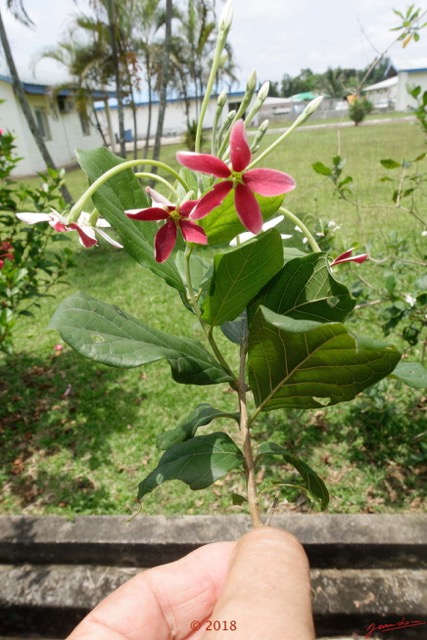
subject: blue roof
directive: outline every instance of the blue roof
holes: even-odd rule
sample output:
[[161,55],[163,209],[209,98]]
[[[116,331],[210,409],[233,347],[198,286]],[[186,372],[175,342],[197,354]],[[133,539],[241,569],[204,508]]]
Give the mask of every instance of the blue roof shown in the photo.
[[423,68],[413,68],[403,69],[399,69],[399,72],[403,72],[412,73],[422,72],[427,73],[427,68],[425,67]]
[[[241,99],[245,95],[245,91],[236,91],[227,93],[227,101],[233,101],[233,98],[237,100]],[[181,96],[179,97],[167,97],[167,104],[174,103],[183,102],[184,98]],[[136,101],[134,106],[138,107],[149,106],[149,100]],[[160,103],[159,99],[152,99],[151,104],[156,105]],[[189,96],[188,100],[193,102],[196,98],[193,96]],[[110,105],[110,109],[117,109],[117,104]],[[219,93],[211,96],[212,99],[218,98]],[[95,108],[99,110],[103,110],[104,108],[102,105]],[[125,101],[124,106],[129,106]]]
[[[52,85],[22,82],[23,87],[25,92],[31,95],[47,95],[51,89]],[[116,93],[112,91],[91,90],[92,97],[96,99],[115,97]],[[75,95],[76,91],[70,87],[61,89],[58,93],[59,96],[70,96]],[[0,81],[3,81],[9,84],[12,84],[12,80],[10,77],[0,74]]]

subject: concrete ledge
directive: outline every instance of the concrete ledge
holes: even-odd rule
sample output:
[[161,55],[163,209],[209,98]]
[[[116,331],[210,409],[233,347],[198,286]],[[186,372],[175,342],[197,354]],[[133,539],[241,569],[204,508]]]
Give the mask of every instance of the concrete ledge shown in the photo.
[[[0,517],[0,563],[82,563],[150,567],[176,559],[201,545],[220,540],[234,540],[250,530],[250,520],[244,516],[226,516],[140,517],[131,521],[119,516],[83,516],[71,521],[58,517],[13,517]],[[273,526],[285,529],[296,535],[305,547],[312,567],[392,567],[427,567],[427,515],[308,515],[296,514],[273,519]]]
[[[129,522],[125,518],[92,516],[69,521],[62,518],[0,517],[0,634],[27,636],[33,632],[43,637],[63,638],[91,608],[118,586],[144,568],[171,561],[206,543],[219,540],[236,539],[250,528],[249,520],[242,516],[141,517]],[[315,621],[318,634],[332,636],[358,634],[363,637],[369,624],[388,624],[407,618],[427,621],[427,515],[388,516],[372,515],[343,516],[298,514],[275,518],[273,524],[294,533],[304,545],[311,563]],[[398,631],[397,640],[421,639],[427,637],[427,625]],[[387,633],[388,639],[394,639],[393,633]]]

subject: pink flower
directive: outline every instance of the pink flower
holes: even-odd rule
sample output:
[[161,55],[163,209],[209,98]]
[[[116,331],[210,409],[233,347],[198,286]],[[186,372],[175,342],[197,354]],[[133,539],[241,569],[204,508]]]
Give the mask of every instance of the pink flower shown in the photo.
[[251,161],[252,155],[247,139],[243,120],[239,120],[233,125],[230,135],[230,167],[221,159],[209,154],[186,152],[179,152],[176,159],[184,166],[190,169],[215,176],[224,179],[215,184],[212,189],[202,197],[190,216],[191,219],[200,219],[207,215],[210,211],[222,203],[229,192],[234,189],[234,202],[237,213],[243,225],[250,231],[256,234],[261,230],[263,221],[260,207],[255,197],[254,192],[263,196],[275,196],[284,194],[294,189],[296,185],[293,179],[287,174],[277,170],[262,168],[246,170]]
[[13,246],[10,242],[6,241],[2,241],[4,242],[0,242],[0,269],[2,269],[6,260],[13,261],[14,259]]
[[35,213],[31,212],[17,213],[18,218],[27,224],[34,224],[47,221],[52,228],[59,232],[77,231],[80,243],[86,248],[90,248],[98,244],[96,237],[97,233],[115,247],[122,248],[122,245],[117,242],[99,227],[109,227],[110,225],[106,220],[99,217],[95,227],[89,224],[90,214],[83,211],[76,222],[69,222],[66,217],[52,209],[51,213]]
[[360,254],[352,257],[353,248],[352,248],[340,254],[336,259],[334,259],[330,266],[333,266],[344,263],[349,262],[363,263],[368,258],[368,254]]
[[61,355],[62,352],[64,348],[65,347],[61,344],[55,344],[53,348],[55,352],[55,356],[57,356]]
[[155,240],[155,258],[157,262],[163,262],[168,259],[175,245],[177,236],[177,228],[179,228],[186,242],[191,242],[199,244],[207,244],[208,240],[204,231],[199,225],[189,220],[188,218],[198,201],[187,200],[179,205],[174,205],[156,191],[148,187],[147,191],[152,198],[153,202],[162,205],[147,208],[140,210],[136,209],[124,211],[126,215],[133,220],[146,221],[155,221],[166,220],[167,222],[161,226],[156,235]]

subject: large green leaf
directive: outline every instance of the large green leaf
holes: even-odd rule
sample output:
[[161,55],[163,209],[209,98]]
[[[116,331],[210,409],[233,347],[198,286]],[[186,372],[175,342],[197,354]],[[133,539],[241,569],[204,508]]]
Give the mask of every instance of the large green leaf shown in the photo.
[[234,469],[243,466],[243,454],[227,434],[218,432],[203,436],[196,436],[184,442],[176,444],[166,451],[161,458],[156,468],[140,483],[137,497],[139,501],[147,494],[164,482],[170,480],[180,480],[194,490],[206,488]]
[[[127,251],[136,261],[164,279],[168,284],[184,293],[185,287],[176,267],[171,260],[161,263],[156,262],[154,255],[154,237],[158,228],[156,222],[136,222],[128,218],[123,212],[128,209],[143,208],[150,206],[149,201],[130,167],[114,175],[100,187],[92,197],[93,202],[104,218],[109,222],[119,235],[122,243]],[[125,161],[104,148],[87,151],[79,149],[76,153],[80,165],[86,174],[91,184],[99,177],[110,169]]]
[[249,332],[249,380],[257,406],[264,410],[289,407],[296,408],[313,408],[350,400],[366,388],[390,374],[401,357],[394,347],[381,342],[350,334],[342,323],[320,323],[295,319],[275,313],[261,306],[257,312]]
[[149,327],[117,307],[97,300],[81,293],[77,293],[64,300],[56,311],[50,323],[50,328],[57,329],[66,343],[84,356],[111,366],[130,368],[154,362],[164,358],[169,362],[174,380],[181,383],[203,385],[213,384],[230,381],[232,377],[210,355],[199,342],[175,337]]
[[264,233],[228,252],[216,255],[214,261],[214,269],[209,292],[203,304],[203,317],[206,322],[214,326],[233,320],[244,310],[250,301],[260,290],[279,270],[283,264],[283,252],[280,235],[274,228]]
[[196,407],[196,409],[189,414],[186,419],[179,424],[176,428],[165,432],[158,435],[156,442],[157,447],[164,450],[168,449],[173,445],[187,440],[193,437],[199,427],[207,425],[214,419],[222,417],[239,421],[239,414],[226,412],[219,410],[207,403],[202,403]]
[[[221,205],[212,210],[207,217],[201,220],[201,224],[205,230],[211,245],[228,243],[239,234],[246,231],[245,228],[238,218],[234,204],[234,190],[228,194]],[[254,194],[260,206],[264,220],[268,220],[277,212],[283,201],[285,196],[265,197]]]
[[286,449],[273,442],[262,443],[258,448],[256,463],[264,456],[273,455],[280,455],[285,461],[293,466],[300,474],[303,479],[305,488],[311,496],[320,501],[322,510],[327,508],[329,501],[329,492],[324,482],[320,477],[310,466],[300,459],[287,451]]
[[410,362],[406,361],[399,363],[389,376],[391,377],[400,380],[412,388],[427,388],[427,370],[420,362]]
[[320,322],[343,321],[355,305],[356,301],[345,286],[335,280],[329,268],[327,258],[324,253],[316,253],[288,261],[277,275],[264,287],[251,306],[253,313],[260,304],[277,313],[290,316],[296,319],[312,320]]

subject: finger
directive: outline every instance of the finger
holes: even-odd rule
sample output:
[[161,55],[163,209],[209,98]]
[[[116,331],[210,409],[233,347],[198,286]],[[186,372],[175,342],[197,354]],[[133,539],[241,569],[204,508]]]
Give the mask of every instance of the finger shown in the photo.
[[143,572],[126,583],[108,597],[89,614],[70,635],[68,640],[144,640],[178,640],[190,637],[200,637],[200,631],[193,634],[191,623],[204,621],[210,617],[226,578],[231,554],[236,544],[235,542],[221,542],[207,545],[196,550],[178,561]]
[[[273,528],[261,527],[243,536],[236,546],[231,559],[229,572],[223,591],[211,616],[211,620],[218,620],[220,625],[226,625],[231,629],[231,623],[235,620],[235,630],[232,635],[233,640],[258,640],[265,637],[271,640],[314,640],[314,630],[311,609],[311,593],[308,561],[301,545],[292,535]],[[230,638],[230,632],[221,627],[224,631],[215,633],[215,640]],[[202,638],[210,638],[208,631]]]

